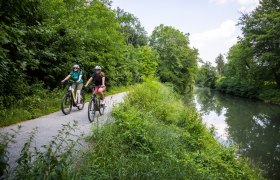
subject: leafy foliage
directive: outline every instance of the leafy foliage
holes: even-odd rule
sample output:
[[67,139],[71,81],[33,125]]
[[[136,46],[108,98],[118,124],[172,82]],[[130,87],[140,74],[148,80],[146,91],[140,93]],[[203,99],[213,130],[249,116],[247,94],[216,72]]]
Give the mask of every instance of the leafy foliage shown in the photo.
[[[30,132],[29,136],[21,150],[20,156],[16,162],[17,166],[15,167],[14,172],[1,171],[0,178],[11,179],[67,179],[75,177],[71,170],[71,167],[75,160],[74,155],[76,155],[81,141],[82,141],[82,137],[75,132],[77,127],[77,121],[72,122],[74,123],[69,123],[62,126],[62,127],[49,143],[39,148],[33,145],[36,135],[37,131],[36,127],[32,132]],[[0,160],[1,170],[7,170],[8,168],[7,160],[5,158],[7,153],[7,148],[10,143],[14,143],[15,135],[20,135],[20,129],[11,133],[0,134],[1,137],[5,137],[0,141]]]
[[[81,0],[73,0],[69,1],[59,0],[42,1],[40,0],[14,0],[10,1],[1,1],[0,12],[0,67],[2,70],[0,73],[0,107],[13,108],[15,101],[24,99],[28,96],[37,95],[33,93],[34,84],[43,83],[43,88],[52,90],[57,87],[61,79],[67,75],[75,63],[79,63],[87,79],[93,71],[93,67],[98,64],[103,68],[106,74],[108,86],[116,86],[132,84],[143,81],[146,76],[154,76],[157,65],[157,53],[146,46],[147,42],[146,32],[141,25],[138,19],[131,14],[118,10],[119,14],[110,8],[110,1],[103,1],[95,0],[91,1]],[[126,24],[123,26],[122,22]]]
[[197,64],[198,54],[197,50],[189,47],[189,40],[188,35],[181,32],[169,26],[159,25],[161,26],[156,27],[151,36],[150,41],[150,46],[158,52],[159,56],[158,65],[158,69],[157,73],[160,78],[161,82],[170,82],[174,84],[177,91],[181,93],[184,93],[191,90],[194,83],[195,76],[197,69]]
[[226,148],[216,142],[212,135],[207,131],[200,118],[193,108],[184,106],[177,94],[170,88],[157,82],[147,82],[136,87],[128,96],[124,103],[115,109],[113,113],[115,120],[115,124],[109,124],[94,132],[90,142],[93,147],[86,151],[83,156],[77,170],[78,176],[84,179],[189,179],[258,179],[259,177],[247,164],[242,158],[235,157],[235,150],[232,148]]
[[[16,99],[12,96],[5,97],[6,103],[12,103],[8,106],[12,106],[10,108],[6,108],[3,104],[0,103],[0,117],[1,115],[0,127],[6,126],[12,124],[25,120],[33,119],[34,118],[54,112],[59,110],[62,95],[66,92],[66,88],[65,91],[57,89],[53,89],[52,91],[47,90],[43,88],[43,84],[34,84],[26,88],[30,91],[30,95],[25,97],[21,99]],[[5,98],[0,97],[0,102],[2,102],[1,100]]]
[[199,66],[196,80],[196,85],[203,87],[206,87],[215,88],[215,83],[218,77],[218,74],[215,67],[212,66],[210,62],[202,62],[204,63],[200,68]]
[[126,12],[123,10],[119,8],[116,9],[117,18],[121,26],[121,32],[126,38],[126,42],[127,44],[131,44],[135,47],[137,47],[147,45],[148,41],[147,33],[144,28],[145,27],[142,27],[140,22],[133,14]]
[[219,74],[222,75],[224,74],[224,68],[225,64],[224,57],[222,54],[218,54],[220,55],[215,59],[215,63],[217,64],[216,68]]
[[19,127],[15,130],[14,129],[9,133],[0,133],[0,179],[8,179],[9,175],[9,171],[8,170],[10,167],[8,162],[9,160],[8,156],[9,154],[8,150],[9,146],[11,143],[15,143],[15,138],[19,133],[21,126],[17,126]]
[[[224,77],[218,81],[217,88],[223,91],[242,96],[259,98],[262,99],[265,97],[275,102],[279,102],[280,100],[277,95],[280,87],[280,44],[279,35],[280,14],[279,10],[280,6],[280,2],[276,0],[262,0],[257,8],[249,14],[243,14],[238,25],[241,25],[244,37],[240,39],[238,43],[231,48],[228,54],[228,62],[225,66],[225,70]],[[265,96],[263,92],[268,92],[268,87],[271,91],[276,91],[270,95]],[[276,96],[270,96],[273,94]]]

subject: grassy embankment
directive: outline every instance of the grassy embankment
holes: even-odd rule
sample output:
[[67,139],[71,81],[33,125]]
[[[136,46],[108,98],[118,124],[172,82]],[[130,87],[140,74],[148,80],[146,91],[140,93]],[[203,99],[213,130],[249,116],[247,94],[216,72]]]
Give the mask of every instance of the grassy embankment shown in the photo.
[[[0,127],[6,126],[17,123],[23,121],[36,118],[45,115],[55,112],[60,110],[62,96],[66,93],[66,89],[62,90],[63,89],[56,89],[52,91],[44,89],[40,86],[34,89],[33,95],[31,95],[19,100],[15,100],[11,105],[11,106],[7,108],[0,104]],[[134,86],[129,86],[111,87],[105,94],[106,96],[130,90]],[[86,100],[89,101],[91,95],[90,92],[86,94]]]
[[199,115],[193,107],[186,107],[183,103],[179,96],[168,87],[157,82],[149,82],[135,87],[125,100],[125,102],[113,110],[113,115],[115,119],[115,123],[109,124],[99,129],[94,130],[94,136],[90,138],[91,148],[86,150],[78,164],[74,173],[77,177],[84,179],[261,179],[259,173],[249,167],[248,162],[240,157],[235,156],[236,152],[234,148],[228,148],[224,147],[214,139],[213,135],[208,131],[202,123]]

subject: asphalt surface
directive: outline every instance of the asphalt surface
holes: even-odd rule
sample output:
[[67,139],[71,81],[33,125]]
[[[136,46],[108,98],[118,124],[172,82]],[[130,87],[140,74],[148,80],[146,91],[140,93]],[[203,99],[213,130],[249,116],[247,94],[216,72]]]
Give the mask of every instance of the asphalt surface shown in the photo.
[[73,107],[71,114],[65,115],[60,111],[44,116],[38,118],[2,128],[0,128],[0,133],[4,133],[6,132],[13,133],[13,128],[15,131],[20,124],[21,128],[19,134],[15,139],[15,143],[9,145],[8,149],[9,155],[8,154],[9,160],[10,169],[14,168],[16,164],[15,161],[20,157],[20,151],[29,137],[31,133],[36,127],[38,131],[33,142],[33,147],[35,146],[39,148],[43,145],[47,145],[53,136],[57,135],[59,130],[61,129],[63,125],[77,121],[78,123],[77,128],[76,126],[75,134],[78,135],[84,134],[86,136],[90,135],[92,131],[91,130],[92,126],[96,125],[100,126],[101,125],[112,121],[111,113],[113,106],[117,105],[118,103],[122,102],[126,94],[127,93],[120,93],[115,95],[109,96],[105,98],[105,102],[106,106],[105,110],[104,115],[99,117],[98,120],[92,123],[89,122],[87,112],[88,107],[88,103],[86,103],[83,110],[79,110]]

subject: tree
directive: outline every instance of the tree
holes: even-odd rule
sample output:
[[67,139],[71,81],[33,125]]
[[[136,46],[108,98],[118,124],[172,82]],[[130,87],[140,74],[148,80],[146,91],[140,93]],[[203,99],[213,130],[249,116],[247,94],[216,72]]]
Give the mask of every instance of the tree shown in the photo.
[[121,26],[121,30],[122,34],[126,37],[126,42],[127,44],[131,44],[135,47],[147,45],[148,40],[147,33],[144,28],[145,27],[142,27],[140,22],[138,18],[136,18],[133,14],[126,12],[123,10],[119,8],[117,8],[116,12],[117,18]]
[[218,54],[220,55],[215,59],[216,64],[216,68],[219,74],[222,75],[224,74],[224,67],[225,63],[224,58],[222,54]]
[[150,41],[150,45],[153,49],[157,51],[159,55],[158,65],[158,69],[157,73],[160,78],[161,82],[170,82],[174,84],[176,90],[182,93],[191,90],[194,83],[195,77],[197,70],[197,66],[198,54],[197,50],[189,47],[189,37],[185,34],[174,28],[169,26],[159,25],[161,26],[156,27],[151,36]]
[[246,41],[249,47],[253,48],[253,54],[254,60],[258,66],[258,68],[262,69],[262,72],[268,72],[263,77],[265,81],[274,81],[277,85],[278,89],[280,89],[280,30],[279,32],[280,26],[280,0],[262,0],[259,5],[252,13],[248,14],[244,14],[240,19],[240,23],[239,23],[242,27],[243,34],[244,36],[243,40]]
[[147,76],[153,76],[157,65],[157,57],[156,52],[145,46],[147,43],[146,31],[141,26],[139,20],[131,14],[126,14],[127,19],[125,28],[133,31],[122,32],[122,27],[115,11],[110,8],[111,0],[50,0],[46,1],[36,0],[11,0],[9,1],[0,1],[0,68],[4,69],[0,74],[0,108],[3,106],[7,107],[17,100],[33,94],[36,83],[40,83],[45,89],[52,89],[57,87],[63,77],[69,73],[73,64],[80,63],[86,79],[92,72],[94,66],[98,64],[104,68],[107,78],[107,82],[111,85],[116,85],[131,84],[142,81]]
[[217,80],[218,76],[217,72],[215,67],[211,65],[211,62],[203,62],[203,64],[202,66],[198,68],[198,73],[196,80],[196,84],[199,86],[213,88],[215,88],[215,81]]

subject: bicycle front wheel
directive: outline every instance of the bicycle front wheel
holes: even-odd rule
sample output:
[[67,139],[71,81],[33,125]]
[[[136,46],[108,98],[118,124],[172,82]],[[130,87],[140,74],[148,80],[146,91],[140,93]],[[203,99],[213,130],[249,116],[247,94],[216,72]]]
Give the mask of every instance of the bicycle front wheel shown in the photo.
[[94,99],[91,99],[90,103],[89,101],[88,110],[88,118],[90,122],[93,122],[95,118],[96,114],[96,106],[95,108],[96,105]]
[[66,115],[70,114],[70,113],[72,109],[72,99],[70,94],[68,93],[64,95],[61,102],[61,108],[62,112]]

